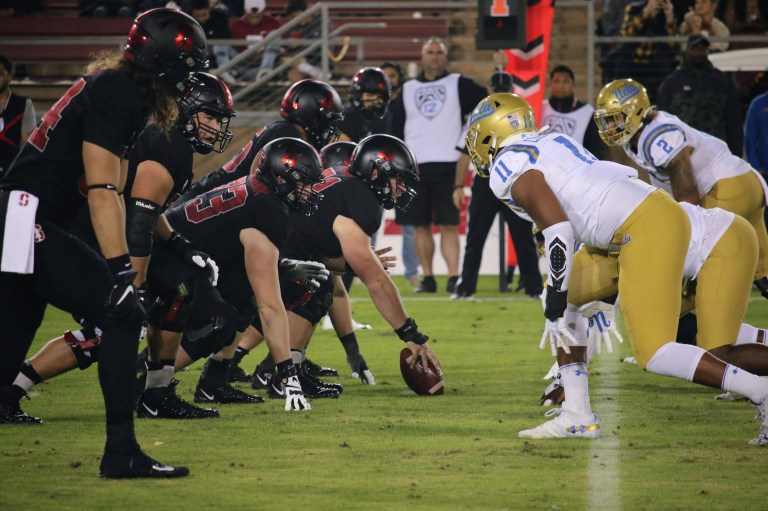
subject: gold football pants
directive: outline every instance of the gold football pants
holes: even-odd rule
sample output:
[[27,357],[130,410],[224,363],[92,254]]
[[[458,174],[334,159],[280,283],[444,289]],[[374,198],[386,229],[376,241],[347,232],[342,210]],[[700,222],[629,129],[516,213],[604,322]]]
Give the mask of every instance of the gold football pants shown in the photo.
[[705,208],[712,208],[717,207],[734,213],[746,219],[753,227],[757,237],[759,249],[759,257],[753,278],[756,280],[768,275],[768,234],[764,220],[765,194],[759,178],[751,171],[739,176],[719,180],[709,192],[701,198],[701,206]]
[[567,296],[569,303],[579,306],[618,292],[622,312],[634,354],[642,368],[663,344],[675,341],[681,306],[680,286],[684,264],[690,240],[690,223],[684,210],[665,192],[659,190],[648,196],[631,214],[613,235],[612,244],[622,245],[618,254],[607,255],[605,251],[599,251],[586,247],[576,253]]
[[735,342],[745,314],[747,310],[754,274],[752,270],[758,262],[758,242],[753,228],[745,219],[737,215],[734,221],[715,246],[703,265],[697,276],[695,293],[683,298],[681,315],[695,309],[697,320],[697,345],[706,350]]

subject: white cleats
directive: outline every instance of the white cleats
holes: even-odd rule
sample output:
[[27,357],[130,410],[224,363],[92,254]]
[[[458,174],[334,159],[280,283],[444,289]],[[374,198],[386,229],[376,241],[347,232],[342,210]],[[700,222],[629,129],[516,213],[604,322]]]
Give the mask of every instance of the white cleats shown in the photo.
[[556,417],[532,429],[520,431],[517,435],[521,438],[539,439],[562,438],[597,438],[601,436],[600,418],[595,414],[587,415],[578,415],[564,408],[554,408],[545,413],[546,418],[556,415]]
[[762,446],[768,446],[768,395],[759,403],[755,404],[757,411],[758,418],[761,420],[761,427],[759,435],[753,439],[749,441],[749,445]]
[[739,394],[728,391],[721,394],[716,395],[714,399],[718,400],[729,401],[746,401],[747,399],[746,397]]
[[[354,330],[369,330],[373,328],[370,324],[360,323],[353,319],[352,322]],[[333,329],[333,325],[331,321],[330,316],[326,315],[323,321],[322,326],[322,330],[329,330]]]

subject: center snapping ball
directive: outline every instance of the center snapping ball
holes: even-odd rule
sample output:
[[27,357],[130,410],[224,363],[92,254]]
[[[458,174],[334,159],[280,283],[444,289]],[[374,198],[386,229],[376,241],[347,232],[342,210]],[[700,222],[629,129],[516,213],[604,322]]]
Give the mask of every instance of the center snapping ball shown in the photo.
[[400,352],[400,365],[401,373],[405,382],[409,388],[419,395],[442,395],[444,392],[444,380],[441,372],[439,372],[430,360],[427,368],[425,369],[420,359],[412,369],[410,363],[413,355],[410,349],[406,347]]

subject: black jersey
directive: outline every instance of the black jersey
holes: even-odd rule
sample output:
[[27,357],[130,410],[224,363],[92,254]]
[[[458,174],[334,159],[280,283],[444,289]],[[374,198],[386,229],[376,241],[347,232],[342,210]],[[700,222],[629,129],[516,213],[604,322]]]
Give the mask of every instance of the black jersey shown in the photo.
[[253,161],[261,149],[268,143],[278,138],[289,137],[302,139],[301,133],[293,124],[286,120],[278,120],[267,125],[257,132],[249,143],[240,150],[237,155],[220,168],[210,173],[191,186],[188,192],[181,200],[187,200],[220,186],[240,178],[249,174]]
[[344,118],[337,123],[337,128],[349,137],[351,141],[356,143],[370,135],[375,134],[392,134],[393,130],[393,117],[389,108],[382,118],[366,119],[355,107],[349,106],[343,110]]
[[37,215],[65,226],[71,219],[73,214],[85,201],[85,193],[81,187],[84,174],[84,165],[82,156],[83,142],[89,142],[105,149],[121,158],[136,139],[146,124],[149,108],[135,82],[125,73],[113,70],[105,70],[87,76],[77,81],[45,115],[38,126],[30,135],[27,142],[0,184],[3,189],[10,190],[16,189],[28,191],[41,199]]
[[194,150],[177,128],[173,127],[168,134],[162,132],[157,125],[152,124],[144,130],[131,151],[129,159],[128,175],[124,189],[124,196],[130,199],[138,165],[146,161],[154,161],[164,166],[173,180],[173,188],[163,204],[161,204],[162,210],[166,209],[187,190],[193,177],[193,156]]
[[365,182],[343,171],[335,172],[328,168],[324,173],[325,181],[319,185],[315,185],[314,189],[323,193],[324,197],[320,202],[318,211],[310,216],[297,214],[292,216],[292,230],[282,254],[286,257],[304,260],[316,260],[323,257],[334,258],[342,256],[341,246],[333,231],[333,224],[337,216],[345,216],[355,221],[367,235],[372,236],[380,227],[382,216],[382,210],[373,192]]
[[221,186],[183,203],[174,205],[165,214],[172,227],[211,256],[221,267],[232,266],[242,267],[244,263],[243,247],[240,241],[240,233],[243,229],[254,228],[262,232],[279,249],[288,235],[290,228],[290,221],[285,205],[253,174]]

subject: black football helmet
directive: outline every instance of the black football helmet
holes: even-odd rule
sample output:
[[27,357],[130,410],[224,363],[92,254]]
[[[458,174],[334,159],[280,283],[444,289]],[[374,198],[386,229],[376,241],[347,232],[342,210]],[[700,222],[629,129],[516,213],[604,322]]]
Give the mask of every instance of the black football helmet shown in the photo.
[[272,140],[262,148],[257,165],[257,172],[261,181],[268,185],[273,192],[292,210],[302,212],[308,216],[315,212],[323,195],[313,190],[312,185],[323,182],[322,173],[323,169],[317,151],[305,141],[295,138],[286,137]]
[[339,141],[327,145],[320,151],[321,161],[325,169],[326,168],[330,168],[334,170],[338,170],[342,167],[346,169],[350,163],[351,156],[357,144],[350,141]]
[[[228,129],[230,119],[236,116],[230,91],[224,82],[216,76],[202,72],[196,72],[185,81],[185,90],[177,101],[179,106],[179,117],[178,126],[181,132],[196,151],[201,154],[209,154],[212,150],[221,153],[228,147],[234,134]],[[200,122],[198,115],[202,112],[209,114],[221,122],[218,131],[211,128]],[[200,130],[205,134],[205,138],[200,139]]]
[[312,146],[319,150],[326,145],[337,140],[339,135],[336,123],[343,118],[341,98],[335,89],[322,81],[314,80],[302,80],[292,85],[285,94],[282,100],[280,113],[283,118],[304,128]]
[[[382,118],[385,114],[389,105],[392,91],[390,82],[388,77],[380,68],[370,67],[360,69],[354,76],[350,88],[350,101],[352,105],[358,111],[367,119]],[[363,93],[379,94],[382,99],[381,105],[366,108],[363,99]]]
[[[417,163],[412,152],[403,141],[396,137],[384,134],[375,134],[367,137],[358,144],[352,154],[348,172],[353,175],[365,181],[375,193],[377,200],[386,210],[396,207],[402,211],[406,210],[417,193],[408,184],[419,180]],[[392,190],[391,181],[392,177],[397,179],[397,190]]]
[[202,71],[208,68],[208,55],[206,34],[194,18],[176,9],[158,8],[147,11],[136,18],[130,31],[124,51],[124,57],[142,69],[153,72],[164,83],[169,85],[179,92],[184,90],[183,82],[191,72]]

